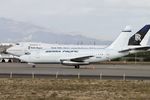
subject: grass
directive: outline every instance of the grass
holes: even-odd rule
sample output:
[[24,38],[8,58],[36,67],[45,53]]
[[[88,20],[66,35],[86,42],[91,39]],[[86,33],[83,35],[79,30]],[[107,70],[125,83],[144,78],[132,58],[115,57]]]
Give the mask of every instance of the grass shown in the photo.
[[18,79],[5,79],[1,78],[0,81],[0,100],[150,100],[150,81],[130,81],[110,80],[86,80],[80,79],[82,80],[73,79],[69,80],[69,79],[58,80],[46,79]]

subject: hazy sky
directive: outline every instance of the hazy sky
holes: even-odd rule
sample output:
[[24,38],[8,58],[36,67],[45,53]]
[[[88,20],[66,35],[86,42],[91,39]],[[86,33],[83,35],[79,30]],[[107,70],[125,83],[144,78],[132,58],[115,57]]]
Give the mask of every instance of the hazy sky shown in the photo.
[[103,40],[114,40],[119,34],[122,29],[127,25],[131,25],[134,33],[136,31],[144,25],[150,23],[150,0],[0,0],[0,17],[10,18],[18,21],[22,21],[33,24],[41,26],[46,27],[55,32],[58,32],[70,34],[80,34],[85,35],[89,37],[92,37]]

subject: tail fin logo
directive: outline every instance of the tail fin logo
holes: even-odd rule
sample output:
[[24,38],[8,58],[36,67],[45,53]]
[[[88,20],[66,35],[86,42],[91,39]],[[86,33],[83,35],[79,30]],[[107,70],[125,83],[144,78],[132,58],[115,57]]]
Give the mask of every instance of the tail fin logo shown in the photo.
[[141,35],[139,34],[135,34],[135,41],[143,41],[141,39]]
[[[148,25],[146,25],[141,29],[133,35],[131,36],[129,40],[128,45],[141,45],[141,42],[145,41],[145,40],[147,41],[149,41],[145,39],[147,39],[149,38],[146,38],[146,35],[149,31],[150,33],[149,29],[150,31],[150,24]],[[148,42],[146,42],[146,43],[147,43]]]

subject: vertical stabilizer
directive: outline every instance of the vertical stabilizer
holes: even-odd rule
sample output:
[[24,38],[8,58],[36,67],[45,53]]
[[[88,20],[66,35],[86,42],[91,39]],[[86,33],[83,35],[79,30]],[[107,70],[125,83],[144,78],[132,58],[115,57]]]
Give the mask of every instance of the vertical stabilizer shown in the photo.
[[139,46],[137,45],[141,46],[139,45],[143,46],[147,45],[149,39],[150,33],[149,28],[150,30],[150,25],[145,25],[145,26],[132,36],[129,40],[128,45],[131,46]]
[[125,28],[118,37],[108,48],[111,49],[122,50],[126,48],[127,48],[129,39],[131,34],[131,30],[130,26],[126,26]]

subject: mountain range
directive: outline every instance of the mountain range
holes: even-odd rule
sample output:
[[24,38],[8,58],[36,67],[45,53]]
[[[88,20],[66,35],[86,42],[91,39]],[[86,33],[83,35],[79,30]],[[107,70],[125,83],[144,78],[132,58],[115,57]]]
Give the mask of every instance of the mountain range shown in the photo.
[[107,45],[111,43],[111,41],[103,41],[88,37],[81,35],[73,35],[61,33],[52,32],[52,31],[46,28],[35,25],[29,23],[17,21],[10,19],[4,18],[0,18],[0,42],[20,42],[24,41],[37,42],[56,43],[63,44],[94,44],[103,45]]

